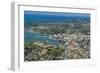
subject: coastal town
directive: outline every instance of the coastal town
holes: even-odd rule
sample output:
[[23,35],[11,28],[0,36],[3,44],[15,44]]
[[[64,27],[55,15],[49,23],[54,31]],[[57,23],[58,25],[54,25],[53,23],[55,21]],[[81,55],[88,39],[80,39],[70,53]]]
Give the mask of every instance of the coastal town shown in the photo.
[[[52,40],[56,40],[60,42],[60,44],[58,45],[54,45],[48,44],[49,41],[48,40],[44,40],[44,42],[34,41],[29,43],[25,43],[28,45],[25,45],[25,56],[26,54],[25,61],[37,60],[35,61],[40,60],[58,60],[73,59],[86,59],[90,58],[90,36],[89,31],[84,34],[80,32],[78,32],[79,30],[72,33],[71,34],[66,32],[67,33],[58,33],[57,35],[57,31],[55,35],[54,33],[55,31],[54,29],[52,33],[50,33],[48,32],[53,30],[49,29],[52,27],[53,29],[55,26],[54,27],[50,25],[51,26],[47,26],[47,29],[45,26],[39,27],[41,26],[37,27],[33,27],[29,30],[27,31],[33,33],[33,32],[37,32],[41,33],[45,35],[48,35],[48,38]],[[57,25],[56,28],[57,26],[56,30],[59,30],[60,27],[60,30],[64,30],[62,29],[66,27],[64,26],[61,27]],[[42,37],[40,36],[38,36],[41,37],[42,39],[43,35]],[[72,27],[71,25],[70,28]],[[88,28],[90,27],[85,27]],[[69,30],[68,28],[67,31]],[[45,32],[43,31],[46,30]],[[32,51],[29,51],[30,50]]]
[[[90,46],[89,48],[90,44],[89,41],[90,43],[90,36],[88,35],[84,35],[80,33],[73,33],[75,34],[67,35],[69,34],[65,34],[59,35],[61,34],[55,35],[52,36],[52,37],[58,40],[60,40],[65,42],[64,47],[66,48],[64,48],[67,52],[67,58],[71,58],[70,59],[72,58],[74,59],[81,58],[90,58],[89,54],[90,54],[89,50],[90,52]],[[76,53],[72,53],[73,50],[74,52],[76,51],[79,53],[74,54]],[[82,53],[83,53],[83,54],[82,55]],[[80,55],[79,56],[79,54],[80,54]]]
[[[24,61],[28,62],[33,61],[46,61],[57,60],[80,59],[89,59],[91,58],[90,53],[90,20],[90,15],[88,14],[69,13],[65,14],[66,13],[59,13],[41,12],[43,13],[38,12],[37,13],[33,12],[26,12],[25,20],[26,20],[24,24]],[[29,18],[29,19],[27,18],[28,16]],[[39,15],[37,14],[39,13]],[[48,15],[49,14],[51,15]]]

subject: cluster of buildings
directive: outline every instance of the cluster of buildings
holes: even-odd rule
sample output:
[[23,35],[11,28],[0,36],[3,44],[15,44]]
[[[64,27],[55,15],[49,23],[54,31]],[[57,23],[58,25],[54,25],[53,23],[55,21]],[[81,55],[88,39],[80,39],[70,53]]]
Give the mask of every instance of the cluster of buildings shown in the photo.
[[[89,41],[90,39],[90,35],[84,35],[80,33],[76,33],[72,34],[62,34],[52,35],[52,39],[53,37],[54,39],[64,41],[66,43],[64,44],[68,50],[68,48],[72,49],[76,49],[80,48],[80,45],[82,45],[82,42],[83,41],[87,43],[89,43],[88,39]],[[86,45],[87,44],[83,44],[85,47]]]

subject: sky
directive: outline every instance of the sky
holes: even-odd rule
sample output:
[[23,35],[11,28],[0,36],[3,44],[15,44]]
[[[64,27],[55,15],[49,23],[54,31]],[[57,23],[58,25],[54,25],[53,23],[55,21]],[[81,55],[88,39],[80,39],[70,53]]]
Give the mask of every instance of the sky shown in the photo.
[[69,19],[87,19],[85,20],[90,19],[90,14],[86,13],[69,13],[65,12],[67,13],[61,12],[52,12],[38,11],[24,11],[24,20],[26,23],[31,22],[29,23],[33,22],[37,22],[42,21],[40,22],[44,21],[48,22],[61,21],[65,21]]

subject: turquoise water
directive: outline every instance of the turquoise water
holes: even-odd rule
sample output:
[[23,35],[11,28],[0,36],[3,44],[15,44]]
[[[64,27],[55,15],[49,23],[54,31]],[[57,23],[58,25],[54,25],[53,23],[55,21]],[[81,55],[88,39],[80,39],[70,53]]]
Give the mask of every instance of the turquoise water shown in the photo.
[[53,45],[60,46],[58,45],[62,42],[61,41],[53,39],[51,39],[50,40],[49,35],[45,35],[37,32],[33,32],[25,31],[24,34],[24,40],[27,41],[33,41],[46,42],[51,45]]

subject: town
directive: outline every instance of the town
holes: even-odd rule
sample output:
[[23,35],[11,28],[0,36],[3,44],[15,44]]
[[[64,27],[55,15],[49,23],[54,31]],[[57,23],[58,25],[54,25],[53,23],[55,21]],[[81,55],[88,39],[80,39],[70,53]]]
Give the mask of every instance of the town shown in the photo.
[[85,21],[81,21],[80,23],[78,22],[72,22],[68,23],[70,22],[56,23],[58,22],[54,23],[36,23],[32,24],[30,28],[27,29],[27,31],[32,33],[37,32],[43,34],[42,36],[37,36],[43,38],[44,37],[43,35],[49,36],[47,37],[51,40],[55,40],[56,42],[56,40],[60,42],[59,45],[51,44],[47,43],[50,41],[46,39],[45,40],[41,42],[42,41],[34,41],[34,40],[31,42],[25,42],[25,61],[34,61],[32,60],[37,61],[54,60],[58,60],[75,59],[86,59],[90,58],[90,28],[89,23]]

